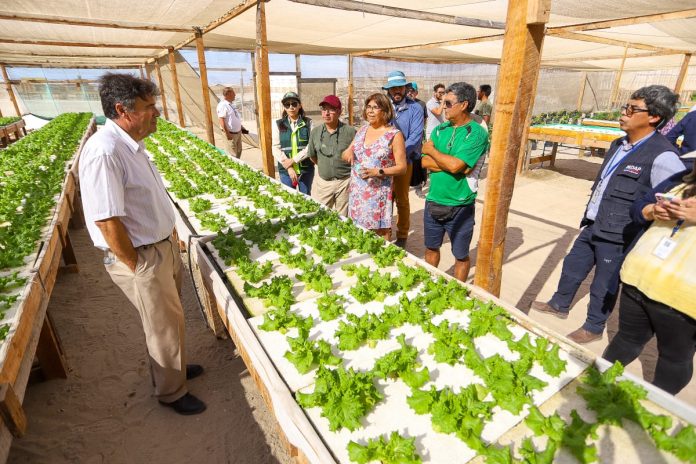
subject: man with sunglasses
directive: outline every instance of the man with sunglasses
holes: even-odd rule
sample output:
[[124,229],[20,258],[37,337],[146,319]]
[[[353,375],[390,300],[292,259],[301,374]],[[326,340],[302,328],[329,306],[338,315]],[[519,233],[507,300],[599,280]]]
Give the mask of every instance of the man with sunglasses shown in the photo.
[[531,304],[532,309],[550,314],[566,320],[577,290],[594,267],[595,273],[590,288],[590,297],[586,320],[582,327],[568,334],[568,338],[579,344],[587,343],[601,339],[607,319],[615,304],[619,286],[619,273],[625,254],[639,232],[641,226],[631,222],[629,211],[634,201],[642,197],[665,179],[685,169],[677,154],[675,147],[657,130],[673,117],[678,107],[678,96],[665,86],[651,85],[635,91],[626,105],[622,106],[620,126],[627,135],[612,142],[592,188],[591,196],[581,223],[581,231],[564,261],[560,280],[556,291],[548,302],[536,301]]
[[410,227],[410,213],[409,192],[414,160],[421,156],[424,128],[424,113],[422,108],[418,103],[407,97],[406,93],[408,82],[403,71],[391,71],[387,77],[387,82],[383,87],[392,103],[395,116],[391,123],[401,131],[405,140],[406,156],[408,165],[406,174],[394,177],[394,197],[397,208],[397,237],[395,244],[403,248],[406,244]]
[[440,252],[445,232],[450,237],[452,253],[455,258],[454,277],[462,281],[466,280],[470,269],[469,248],[473,235],[477,177],[488,145],[488,132],[471,118],[471,112],[476,102],[476,92],[473,86],[463,81],[450,85],[443,98],[444,113],[447,121],[439,125],[432,131],[430,139],[423,147],[422,166],[430,170],[431,186],[426,198],[424,213],[424,242],[426,249],[425,258],[428,263],[437,267],[440,260]]
[[341,101],[336,95],[327,95],[320,104],[323,123],[311,130],[308,147],[308,154],[310,158],[318,167],[318,176],[315,180],[315,188],[314,195],[317,200],[328,207],[334,209],[342,215],[347,217],[348,209],[348,189],[350,182],[351,165],[342,160],[341,154],[351,145],[356,133],[355,128],[345,124],[339,119],[342,109]]

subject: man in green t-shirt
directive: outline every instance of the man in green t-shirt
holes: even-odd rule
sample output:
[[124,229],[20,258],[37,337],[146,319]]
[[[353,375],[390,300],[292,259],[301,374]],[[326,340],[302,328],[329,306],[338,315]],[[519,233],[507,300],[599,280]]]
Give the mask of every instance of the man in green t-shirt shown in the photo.
[[443,98],[447,121],[436,127],[431,134],[430,140],[423,145],[422,165],[431,171],[431,187],[426,199],[424,214],[424,240],[426,249],[425,258],[428,263],[437,267],[440,260],[440,252],[445,232],[449,235],[455,260],[454,277],[463,281],[467,278],[470,267],[469,248],[473,234],[474,220],[474,203],[476,196],[478,175],[483,163],[483,156],[488,146],[488,132],[472,119],[470,113],[476,102],[476,90],[470,84],[460,82],[451,85]]
[[310,134],[308,146],[308,155],[318,167],[318,176],[314,181],[314,196],[321,203],[330,208],[334,209],[344,216],[347,216],[348,208],[348,190],[350,179],[351,165],[342,160],[341,155],[353,141],[356,131],[353,127],[345,124],[339,120],[342,108],[340,99],[334,95],[327,95],[320,104],[323,124],[313,128]]

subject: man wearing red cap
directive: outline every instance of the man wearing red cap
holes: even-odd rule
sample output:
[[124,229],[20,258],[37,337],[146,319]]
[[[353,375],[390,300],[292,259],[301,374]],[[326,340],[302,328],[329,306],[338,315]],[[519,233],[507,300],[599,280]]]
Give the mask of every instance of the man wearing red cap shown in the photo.
[[326,206],[334,209],[343,215],[347,215],[348,205],[348,190],[351,166],[342,160],[341,155],[350,145],[355,137],[356,131],[353,127],[345,124],[339,120],[342,109],[341,100],[334,95],[327,95],[320,104],[323,123],[312,129],[308,145],[308,155],[318,167],[318,176],[314,183],[314,195],[316,199]]

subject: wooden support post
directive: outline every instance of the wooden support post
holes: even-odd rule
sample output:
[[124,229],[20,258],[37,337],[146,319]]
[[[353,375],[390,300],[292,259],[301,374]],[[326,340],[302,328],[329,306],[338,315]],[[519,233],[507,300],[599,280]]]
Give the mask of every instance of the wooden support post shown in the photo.
[[145,76],[144,71],[142,66],[140,66],[139,69],[140,77],[141,79],[145,79]]
[[54,330],[52,321],[49,314],[47,311],[39,337],[36,353],[42,371],[46,380],[57,378],[67,378],[67,365],[60,340],[55,330]]
[[16,97],[12,88],[8,74],[6,68],[4,64],[0,64],[0,70],[2,71],[2,75],[4,80],[7,92],[13,104],[17,116],[21,117],[22,115],[20,111]]
[[495,295],[499,295],[500,291],[507,221],[520,154],[526,143],[525,132],[529,112],[533,105],[534,91],[539,74],[545,25],[549,15],[550,0],[518,0],[508,3],[506,29],[503,45],[494,115],[495,126],[491,147],[480,239],[476,267],[475,284]]
[[2,383],[0,386],[0,416],[15,439],[23,437],[26,431],[27,421],[22,405],[13,388],[9,383]]
[[202,90],[202,97],[204,105],[205,120],[207,137],[208,142],[212,145],[215,145],[213,123],[211,111],[210,92],[208,83],[207,70],[205,58],[205,50],[203,41],[202,32],[198,27],[195,31],[197,53],[199,65],[200,78]]
[[[301,77],[301,55],[297,54],[295,54],[296,74],[297,79],[300,79]],[[298,95],[299,93],[299,87],[298,89]]]
[[151,68],[149,66],[145,65],[146,80],[151,81]]
[[353,69],[353,60],[354,58],[352,54],[348,54],[348,93],[347,100],[348,98],[347,106],[349,126],[354,124],[354,103],[353,105],[354,97]]
[[683,60],[675,86],[674,90],[676,94],[680,94],[688,71],[689,63],[691,58],[691,54],[687,52],[684,56]]
[[609,109],[615,108],[618,95],[619,89],[626,58],[628,50],[628,44],[627,42],[624,49],[624,53],[618,73],[616,76],[611,95],[609,103]]
[[171,46],[168,51],[169,62],[170,66],[170,70],[172,78],[172,85],[174,89],[175,98],[178,115],[179,123],[180,127],[185,128],[185,123],[183,109],[181,98],[177,72],[176,67],[175,51]]
[[265,1],[259,1],[256,6],[256,41],[254,57],[255,71],[255,78],[259,127],[259,141],[261,152],[264,173],[271,178],[275,177],[275,168],[274,159],[272,155],[272,127],[270,107],[271,106],[270,85],[267,39],[266,29],[265,8]]
[[167,103],[164,86],[160,68],[158,60],[156,60],[154,64],[155,72],[156,73],[161,97],[164,116],[166,120],[169,120],[169,117]]
[[581,81],[580,85],[579,94],[576,107],[577,111],[582,111],[582,105],[584,97],[586,85],[587,77],[587,72],[582,72],[581,75]]

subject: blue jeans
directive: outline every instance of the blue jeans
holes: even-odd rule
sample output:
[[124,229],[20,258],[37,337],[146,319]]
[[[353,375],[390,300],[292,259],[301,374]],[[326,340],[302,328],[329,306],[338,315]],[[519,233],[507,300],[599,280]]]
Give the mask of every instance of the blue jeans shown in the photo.
[[583,228],[563,262],[562,272],[557,290],[549,302],[552,307],[563,312],[568,312],[578,289],[591,270],[596,269],[590,288],[590,297],[584,329],[595,334],[603,332],[608,317],[616,302],[619,286],[619,272],[625,255],[623,245],[599,239],[593,236],[593,225],[589,225]]
[[[313,180],[315,173],[315,169],[313,165],[311,168],[303,168],[301,173],[298,177],[298,188],[300,192],[307,195],[311,195],[311,189]],[[281,183],[293,189],[295,188],[292,184],[292,180],[286,171],[279,171],[279,175]]]

